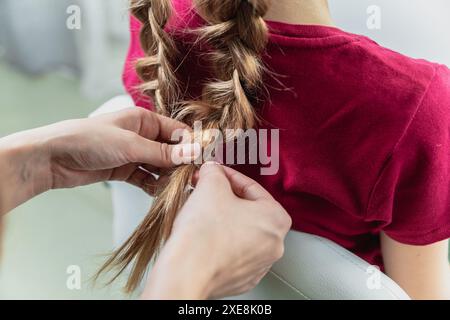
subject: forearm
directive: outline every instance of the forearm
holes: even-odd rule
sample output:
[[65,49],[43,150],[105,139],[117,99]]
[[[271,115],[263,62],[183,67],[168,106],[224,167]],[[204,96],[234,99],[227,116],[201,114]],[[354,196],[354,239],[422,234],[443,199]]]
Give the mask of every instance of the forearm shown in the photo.
[[31,130],[5,137],[0,139],[0,170],[1,174],[0,185],[0,216],[6,213],[35,196],[45,191],[49,187],[46,174],[49,169],[49,158],[44,139],[40,139],[38,130]]

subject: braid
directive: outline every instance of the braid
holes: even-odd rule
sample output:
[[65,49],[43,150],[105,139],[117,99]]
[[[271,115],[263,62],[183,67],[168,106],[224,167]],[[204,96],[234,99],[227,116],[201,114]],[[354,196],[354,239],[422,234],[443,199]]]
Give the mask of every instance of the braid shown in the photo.
[[266,46],[268,38],[267,26],[263,18],[269,7],[269,0],[195,0],[196,7],[201,16],[210,24],[199,30],[201,38],[210,43],[214,50],[211,54],[211,58],[216,74],[217,80],[206,85],[204,92],[204,100],[210,105],[220,105],[220,128],[245,129],[254,127],[256,116],[250,100],[255,97],[258,91],[262,86],[262,76],[263,68],[261,60],[261,55]]
[[164,30],[172,13],[171,0],[134,0],[132,3],[132,14],[139,19],[143,25],[140,34],[142,48],[147,56],[139,60],[136,65],[136,69],[139,76],[143,82],[141,88],[144,93],[153,98],[154,103],[159,113],[170,117],[170,106],[174,104],[178,98],[179,94],[178,89],[178,81],[173,68],[178,52],[173,39]]
[[[132,12],[144,25],[141,34],[141,42],[146,55],[137,65],[137,71],[144,83],[142,89],[156,101],[159,112],[191,125],[196,121],[202,121],[205,132],[201,142],[205,149],[211,142],[207,134],[209,129],[234,129],[238,132],[254,127],[257,117],[250,101],[255,98],[262,85],[262,74],[264,69],[261,60],[261,55],[267,44],[268,32],[263,17],[268,9],[270,0],[194,0],[197,11],[206,21],[208,25],[197,30],[200,39],[212,47],[211,60],[216,80],[205,85],[201,101],[179,103],[176,87],[176,77],[172,67],[176,54],[175,42],[163,31],[170,15],[170,0],[135,0]],[[150,212],[132,235],[107,261],[98,274],[117,266],[118,272],[111,282],[115,280],[128,266],[134,262],[126,287],[127,291],[133,291],[138,286],[146,271],[148,265],[157,253],[160,247],[169,237],[177,214],[189,197],[189,192],[186,188],[190,183],[198,166],[192,164],[180,166],[169,173],[170,178],[165,186],[160,189]],[[237,135],[225,137],[229,140],[236,139]]]

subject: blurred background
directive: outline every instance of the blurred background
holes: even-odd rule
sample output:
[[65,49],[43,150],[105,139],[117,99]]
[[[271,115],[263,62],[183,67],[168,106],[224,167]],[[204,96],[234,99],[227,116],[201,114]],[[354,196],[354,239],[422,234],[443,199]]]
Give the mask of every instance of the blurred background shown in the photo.
[[[0,136],[70,118],[85,117],[107,100],[124,92],[121,82],[121,74],[128,44],[128,0],[0,0]],[[0,267],[0,299],[108,299],[123,298],[119,283],[109,288],[93,288],[90,278],[102,261],[102,255],[112,250],[112,209],[110,192],[104,183],[84,188],[48,193],[19,208],[6,219],[7,230]],[[82,279],[81,290],[69,290],[66,285],[68,277],[67,268],[72,265],[80,267]],[[68,18],[75,14],[73,4],[81,9],[81,29],[69,29],[66,24]]]
[[[112,97],[125,93],[120,80],[128,43],[128,0],[0,0],[0,136],[66,119],[86,116]],[[17,209],[4,220],[7,227],[0,267],[0,299],[112,299],[127,298],[120,290],[120,282],[108,288],[93,287],[90,278],[112,247],[112,210],[110,190],[104,183],[93,186],[71,190],[55,191],[41,196]],[[450,65],[450,2],[446,0],[331,0],[330,4],[337,25],[345,30],[370,36],[383,45],[406,54]],[[80,289],[70,290],[66,284],[69,275],[66,270],[71,266],[77,266],[81,269],[82,285]],[[367,24],[368,17],[374,13],[373,6],[368,14],[368,8],[374,5],[380,9],[381,28],[370,29]],[[67,28],[67,19],[77,12],[80,8],[81,28]]]

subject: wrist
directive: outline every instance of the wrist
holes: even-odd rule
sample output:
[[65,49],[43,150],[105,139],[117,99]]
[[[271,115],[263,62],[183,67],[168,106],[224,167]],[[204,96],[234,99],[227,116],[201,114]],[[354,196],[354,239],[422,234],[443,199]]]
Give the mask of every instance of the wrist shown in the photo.
[[211,264],[207,256],[208,251],[192,243],[192,238],[188,237],[182,239],[170,238],[164,248],[151,271],[143,294],[141,299],[176,300],[202,300],[210,298],[212,293],[212,287],[215,274]]
[[5,213],[35,196],[46,191],[49,187],[49,182],[48,175],[50,164],[50,157],[44,140],[39,139],[39,135],[34,129],[16,134],[0,139],[0,166],[2,174],[2,178],[0,182],[0,213]]

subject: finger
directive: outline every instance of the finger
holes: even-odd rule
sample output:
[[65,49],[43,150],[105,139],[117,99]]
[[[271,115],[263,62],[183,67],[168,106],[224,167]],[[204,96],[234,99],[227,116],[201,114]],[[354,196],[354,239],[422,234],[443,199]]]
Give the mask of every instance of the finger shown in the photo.
[[119,118],[118,122],[123,129],[129,130],[134,132],[145,138],[152,140],[158,140],[166,142],[173,142],[172,138],[178,129],[180,132],[191,131],[191,128],[185,124],[142,108],[132,108],[119,113]]
[[170,180],[169,176],[165,175],[166,176],[161,176],[157,179],[158,183],[158,187],[164,186],[168,186],[167,185]]
[[170,169],[163,169],[148,165],[144,165],[146,164],[140,166],[141,169],[145,171],[154,175],[158,181],[158,185],[160,186],[165,185],[167,184],[169,180],[169,176],[168,175],[170,171]]
[[252,179],[233,169],[228,167],[222,167],[225,173],[230,182],[232,188],[236,195],[241,198],[247,200],[256,201],[262,199],[268,199],[272,200],[273,198],[270,193],[266,190],[258,183]]
[[195,171],[195,172],[192,178],[192,182],[193,186],[196,186],[200,177],[200,170],[199,170]]
[[201,187],[209,188],[220,189],[224,191],[228,190],[232,192],[230,184],[224,170],[223,166],[217,163],[213,162],[206,162],[201,168],[198,175],[198,181],[195,188],[203,188]]
[[112,181],[123,181],[142,189],[150,195],[154,195],[160,183],[153,175],[145,170],[141,169],[138,165],[134,164],[129,164],[124,166],[117,168],[111,171],[107,180]]
[[165,174],[163,173],[169,169],[164,169],[156,167],[152,165],[146,164],[142,164],[140,167],[144,170],[155,175],[159,176],[163,174]]
[[136,164],[131,163],[126,165],[110,170],[109,169],[110,173],[107,179],[109,181],[124,181],[128,179],[129,177],[138,167]]
[[133,135],[128,146],[128,161],[132,163],[141,163],[158,168],[169,168],[194,161],[201,149],[200,145],[197,143],[193,144],[173,145],[162,143],[144,138],[138,135]]
[[155,178],[152,174],[145,171],[140,168],[137,168],[125,181],[128,183],[133,185],[141,189],[145,192],[152,196],[156,194],[157,190],[160,185],[161,181]]
[[143,170],[153,174],[153,175],[157,176],[158,181],[159,185],[166,185],[169,180],[169,175],[170,169],[165,169],[157,168],[153,166],[147,165],[142,165],[141,167]]
[[[191,128],[187,125],[176,120],[153,113],[153,115],[157,119],[159,132],[157,138],[163,141],[170,142],[179,142],[182,137],[186,136],[187,132],[192,132]],[[144,121],[143,125],[144,133],[147,131],[151,131],[152,129],[148,127],[151,123],[145,123]],[[177,135],[173,134],[177,133]]]

